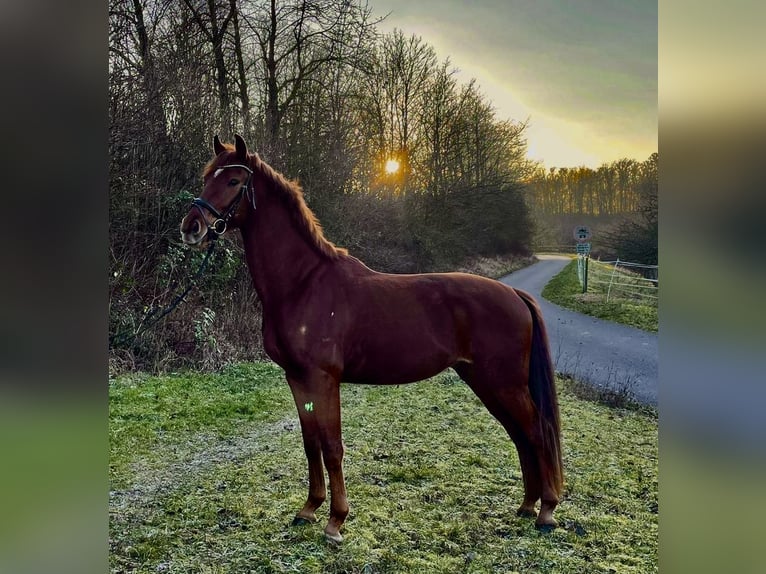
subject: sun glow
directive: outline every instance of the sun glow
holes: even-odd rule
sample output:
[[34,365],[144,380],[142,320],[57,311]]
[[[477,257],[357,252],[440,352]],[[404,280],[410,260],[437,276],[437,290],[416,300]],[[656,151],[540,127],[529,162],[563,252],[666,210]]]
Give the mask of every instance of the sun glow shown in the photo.
[[388,159],[385,164],[385,172],[388,174],[394,174],[398,172],[400,168],[400,162],[394,159]]

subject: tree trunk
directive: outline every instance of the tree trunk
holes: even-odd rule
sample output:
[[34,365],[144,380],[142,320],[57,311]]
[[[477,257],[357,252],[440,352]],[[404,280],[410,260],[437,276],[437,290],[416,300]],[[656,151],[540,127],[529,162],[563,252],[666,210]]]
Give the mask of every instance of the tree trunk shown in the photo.
[[208,0],[208,5],[211,21],[211,28],[212,44],[216,74],[216,82],[219,94],[219,104],[221,127],[221,134],[225,140],[230,140],[232,136],[231,107],[225,56],[223,49],[223,40],[226,26],[235,9],[234,1],[231,7],[232,11],[223,24],[219,26],[215,0]]
[[154,59],[152,53],[144,17],[144,11],[140,0],[133,0],[136,32],[137,34],[141,59],[141,73],[146,101],[147,127],[149,138],[153,143],[168,144],[167,123],[161,97]]
[[237,65],[237,70],[239,81],[239,87],[241,106],[241,117],[243,132],[249,135],[250,129],[250,103],[248,89],[248,85],[244,61],[236,0],[230,0],[230,4],[233,21],[234,41],[234,47]]

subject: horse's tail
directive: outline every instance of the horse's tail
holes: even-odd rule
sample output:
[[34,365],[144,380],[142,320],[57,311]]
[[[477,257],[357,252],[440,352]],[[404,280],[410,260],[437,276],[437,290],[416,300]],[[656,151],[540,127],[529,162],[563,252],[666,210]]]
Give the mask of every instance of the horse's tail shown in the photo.
[[561,495],[563,488],[563,467],[560,434],[560,419],[554,372],[547,332],[538,303],[530,294],[515,288],[516,293],[521,297],[531,312],[533,323],[532,343],[530,357],[529,380],[529,387],[531,395],[540,415],[540,421],[545,452],[554,475],[555,487],[558,495]]

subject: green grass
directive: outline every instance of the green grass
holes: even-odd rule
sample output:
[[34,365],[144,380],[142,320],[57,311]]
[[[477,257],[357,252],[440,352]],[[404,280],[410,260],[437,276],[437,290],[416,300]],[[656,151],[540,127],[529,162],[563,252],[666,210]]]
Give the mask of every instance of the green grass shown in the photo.
[[599,292],[593,287],[589,285],[588,293],[583,294],[577,275],[577,259],[570,263],[546,285],[542,292],[542,296],[552,302],[569,309],[595,317],[628,325],[652,332],[658,332],[658,309],[656,305],[643,304],[622,299],[611,300],[606,303],[604,294]]
[[514,516],[522,497],[522,482],[516,453],[506,434],[466,386],[451,371],[426,382],[394,387],[342,386],[346,475],[351,511],[344,530],[345,541],[338,548],[325,542],[323,532],[328,503],[319,510],[321,524],[295,528],[288,525],[306,498],[306,463],[293,401],[279,369],[268,363],[237,365],[215,375],[127,376],[110,381],[111,490],[110,495],[110,563],[112,572],[304,572],[308,573],[487,572],[657,572],[657,418],[639,411],[613,408],[577,398],[566,382],[559,380],[566,479],[565,495],[556,515],[562,527],[547,535],[535,531],[532,520]]
[[214,376],[196,373],[172,374],[154,377],[142,373],[125,375],[110,383],[110,465],[115,477],[124,476],[125,467],[138,458],[149,461],[165,455],[159,449],[161,445],[184,441],[188,436],[206,433],[212,437],[223,437],[236,434],[242,426],[267,420],[271,412],[285,412],[293,406],[291,396],[273,382],[281,377],[281,370],[270,362],[246,365],[235,365]]

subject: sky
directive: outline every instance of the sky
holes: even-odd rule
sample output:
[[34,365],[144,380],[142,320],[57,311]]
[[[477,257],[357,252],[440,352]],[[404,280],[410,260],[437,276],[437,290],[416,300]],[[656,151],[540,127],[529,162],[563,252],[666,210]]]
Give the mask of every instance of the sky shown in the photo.
[[375,16],[390,15],[377,27],[385,33],[399,27],[406,35],[416,34],[434,48],[440,61],[449,58],[463,82],[474,78],[501,119],[529,120],[527,136],[529,158],[540,161],[547,167],[599,166],[626,157],[642,161],[657,150],[657,2],[629,0],[486,0],[369,0]]

